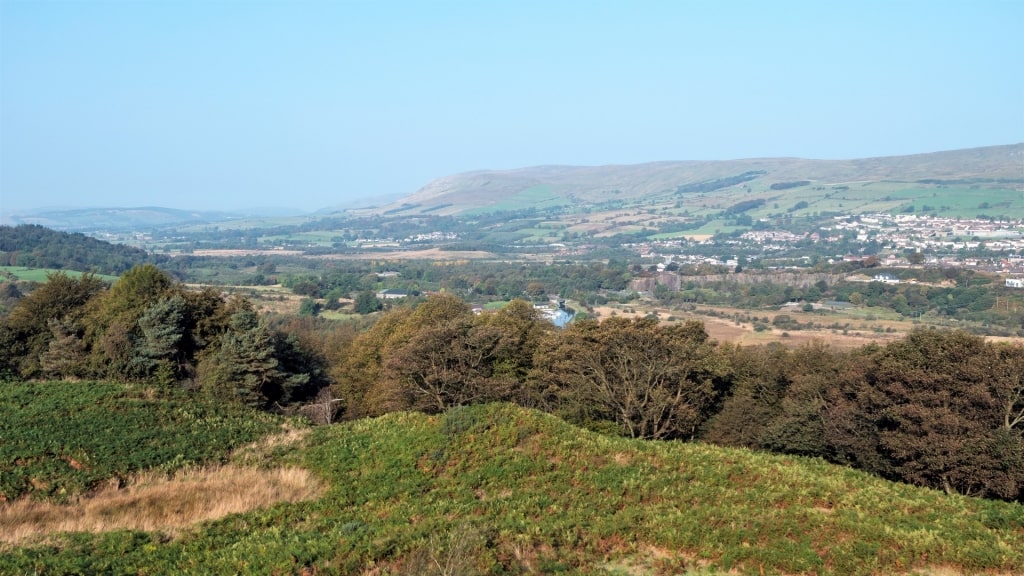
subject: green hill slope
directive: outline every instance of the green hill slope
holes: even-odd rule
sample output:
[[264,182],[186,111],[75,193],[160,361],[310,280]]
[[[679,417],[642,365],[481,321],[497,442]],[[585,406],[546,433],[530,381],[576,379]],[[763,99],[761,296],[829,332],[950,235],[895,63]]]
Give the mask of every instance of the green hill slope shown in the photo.
[[1024,569],[1024,506],[958,497],[891,483],[821,462],[691,444],[655,443],[606,437],[571,426],[552,416],[508,405],[487,405],[453,410],[439,417],[407,412],[313,430],[304,447],[284,458],[312,469],[332,486],[320,500],[280,505],[206,524],[173,540],[144,532],[73,536],[44,547],[8,549],[0,558],[0,573],[33,573],[402,574],[547,573],[600,574],[672,574],[685,572],[767,574],[1021,573]]
[[412,195],[380,208],[378,212],[411,215],[418,213],[453,214],[485,210],[514,210],[534,207],[540,209],[570,204],[585,205],[619,201],[662,200],[705,193],[715,196],[742,183],[755,191],[771,191],[771,187],[801,182],[817,187],[884,182],[916,183],[923,180],[936,185],[994,185],[1017,187],[1024,183],[1021,161],[1024,156],[1024,143],[901,156],[845,160],[823,160],[792,158],[766,158],[714,161],[659,162],[631,165],[581,166],[541,166],[507,170],[474,171],[437,178]]
[[144,250],[118,244],[114,244],[78,233],[61,232],[37,225],[20,225],[14,227],[0,225],[0,265],[86,272],[96,272],[111,275],[118,275],[139,264],[164,261],[166,256],[151,256]]

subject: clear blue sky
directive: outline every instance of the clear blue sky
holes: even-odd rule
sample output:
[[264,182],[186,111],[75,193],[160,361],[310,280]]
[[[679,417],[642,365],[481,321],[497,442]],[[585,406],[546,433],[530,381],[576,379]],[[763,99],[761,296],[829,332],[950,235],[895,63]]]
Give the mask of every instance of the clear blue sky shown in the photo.
[[1024,142],[1024,0],[899,1],[470,1],[186,1],[0,0],[0,209],[7,211],[48,205],[213,208],[287,206],[310,211],[360,197],[412,193],[435,177],[477,169],[504,169],[543,164],[599,165],[657,161],[782,156],[847,159]]

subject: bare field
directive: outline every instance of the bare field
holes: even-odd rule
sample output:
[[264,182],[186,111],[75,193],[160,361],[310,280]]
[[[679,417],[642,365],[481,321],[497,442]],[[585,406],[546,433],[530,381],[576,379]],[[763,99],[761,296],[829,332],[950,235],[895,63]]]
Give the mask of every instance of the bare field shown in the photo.
[[200,249],[195,250],[188,254],[180,254],[180,255],[203,256],[222,257],[245,256],[270,256],[274,255],[283,256],[288,256],[303,255],[304,251],[296,250],[272,249]]
[[[798,311],[754,311],[725,307],[700,306],[697,312],[676,310],[669,308],[641,304],[617,305],[595,307],[595,314],[600,319],[616,316],[630,318],[642,317],[655,312],[663,323],[671,316],[676,321],[697,320],[702,321],[708,334],[715,340],[743,345],[761,345],[775,342],[791,346],[799,346],[815,342],[821,342],[840,349],[850,349],[873,343],[884,344],[900,339],[917,326],[913,322],[893,320],[878,320],[866,321],[862,318],[836,314],[824,316]],[[787,330],[776,327],[758,332],[752,323],[746,322],[737,323],[734,319],[719,317],[723,315],[730,316],[737,314],[768,318],[770,323],[779,315],[786,315],[801,323],[814,322],[820,324],[850,324],[845,330],[827,328]],[[988,340],[1016,343],[1024,343],[1024,338],[989,337]],[[715,316],[700,312],[714,312]]]
[[309,256],[313,258],[335,260],[457,260],[490,259],[496,257],[492,253],[484,251],[448,251],[437,248],[403,251],[379,252],[367,252],[355,254],[337,254]]

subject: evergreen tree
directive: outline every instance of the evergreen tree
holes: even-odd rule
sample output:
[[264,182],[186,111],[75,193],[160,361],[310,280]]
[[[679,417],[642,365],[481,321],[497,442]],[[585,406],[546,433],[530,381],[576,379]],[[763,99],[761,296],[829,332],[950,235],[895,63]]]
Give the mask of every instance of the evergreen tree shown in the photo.
[[218,350],[206,359],[201,367],[202,386],[216,396],[256,407],[267,407],[276,402],[288,401],[287,377],[279,368],[279,362],[275,355],[275,344],[273,336],[265,324],[260,321],[256,313],[251,311],[243,311],[232,315],[228,332],[222,336]]
[[179,375],[179,368],[184,364],[180,348],[185,332],[184,322],[186,302],[182,296],[176,295],[158,301],[145,310],[139,320],[141,336],[137,343],[137,354],[136,359],[137,371],[146,376],[157,384],[166,385],[174,384]]

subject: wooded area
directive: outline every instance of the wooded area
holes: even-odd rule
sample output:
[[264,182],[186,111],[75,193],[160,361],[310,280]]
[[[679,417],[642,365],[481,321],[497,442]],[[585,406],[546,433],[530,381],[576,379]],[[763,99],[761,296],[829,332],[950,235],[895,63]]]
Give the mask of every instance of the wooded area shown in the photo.
[[825,458],[889,478],[963,494],[1011,500],[1024,498],[1024,348],[991,342],[964,332],[921,329],[892,344],[840,352],[820,344],[794,349],[779,346],[743,347],[710,341],[700,321],[663,325],[651,318],[578,321],[561,330],[541,319],[531,304],[520,299],[497,311],[476,314],[458,297],[442,293],[384,312],[369,328],[311,318],[259,316],[244,297],[224,297],[213,289],[189,290],[152,265],[136,266],[110,287],[87,274],[76,280],[60,273],[20,300],[0,326],[0,370],[6,379],[102,379],[176,388],[278,412],[306,412],[325,422],[410,410],[439,413],[455,406],[505,400],[545,410],[593,429],[639,438],[702,441]]

